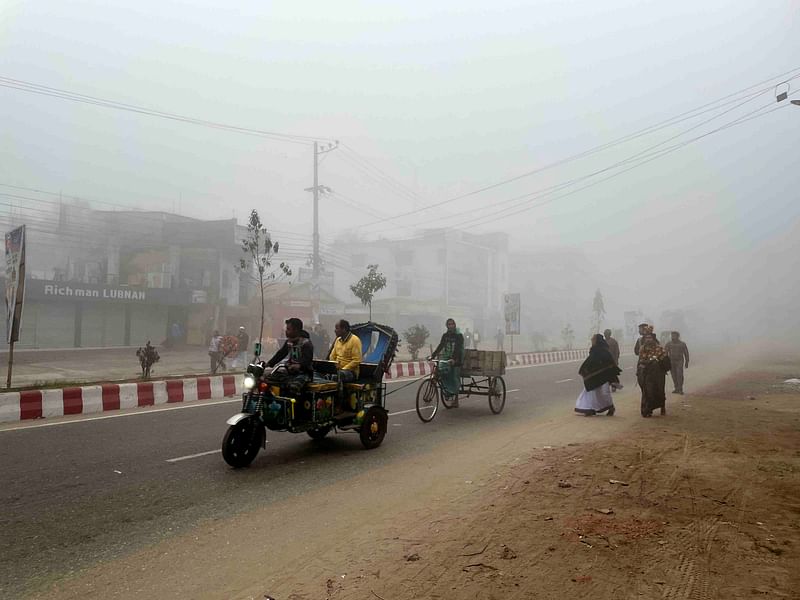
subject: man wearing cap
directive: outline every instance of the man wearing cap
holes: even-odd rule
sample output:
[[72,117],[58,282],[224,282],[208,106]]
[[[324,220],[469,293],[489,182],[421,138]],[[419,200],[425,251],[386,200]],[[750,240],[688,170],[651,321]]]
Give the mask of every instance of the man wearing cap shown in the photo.
[[247,365],[247,360],[248,348],[250,340],[249,335],[248,335],[244,326],[240,326],[237,336],[237,340],[238,354],[236,362],[236,368],[245,368]]

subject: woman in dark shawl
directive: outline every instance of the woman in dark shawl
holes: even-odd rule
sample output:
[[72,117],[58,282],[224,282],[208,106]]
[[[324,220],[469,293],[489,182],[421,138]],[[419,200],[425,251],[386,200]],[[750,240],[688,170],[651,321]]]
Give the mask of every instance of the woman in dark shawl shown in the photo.
[[619,379],[620,370],[610,352],[608,344],[602,335],[598,334],[592,337],[592,344],[589,355],[579,368],[579,373],[584,379],[584,389],[576,401],[575,412],[588,416],[606,412],[610,416],[614,415],[615,409],[611,393],[612,389],[622,388]]
[[637,380],[642,391],[641,402],[641,413],[643,417],[651,417],[655,409],[660,409],[661,416],[666,414],[665,405],[666,400],[665,391],[665,380],[666,374],[670,369],[669,359],[664,350],[659,344],[653,332],[653,328],[649,327],[642,340],[637,368]]

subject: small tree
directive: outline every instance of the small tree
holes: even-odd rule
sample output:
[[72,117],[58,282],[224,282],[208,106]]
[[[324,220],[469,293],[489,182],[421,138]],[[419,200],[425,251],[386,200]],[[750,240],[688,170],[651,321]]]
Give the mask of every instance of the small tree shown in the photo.
[[136,350],[136,355],[139,360],[142,372],[141,379],[149,379],[151,374],[151,369],[154,364],[160,360],[159,352],[151,345],[150,339],[148,340],[144,348],[141,347]]
[[574,331],[569,323],[561,330],[561,335],[566,349],[571,351],[575,336]]
[[599,289],[597,289],[593,300],[592,321],[592,329],[591,334],[593,335],[600,332],[605,315],[604,301],[601,293]]
[[369,310],[369,319],[371,322],[372,316],[372,301],[375,294],[386,286],[387,280],[383,274],[377,271],[379,265],[375,264],[371,264],[367,266],[368,271],[367,274],[354,284],[350,286],[351,292],[361,301],[363,306],[368,306]]
[[408,329],[404,334],[404,336],[408,350],[412,356],[412,360],[417,360],[419,351],[424,345],[430,334],[428,329],[423,325],[415,324]]
[[279,242],[273,242],[269,233],[263,224],[257,211],[253,209],[250,214],[247,230],[247,237],[242,240],[242,249],[245,257],[240,259],[240,270],[258,287],[260,294],[261,312],[260,316],[259,339],[263,338],[263,333],[265,314],[265,290],[269,285],[292,275],[291,269],[285,262],[281,262],[273,269],[273,263],[279,250]]

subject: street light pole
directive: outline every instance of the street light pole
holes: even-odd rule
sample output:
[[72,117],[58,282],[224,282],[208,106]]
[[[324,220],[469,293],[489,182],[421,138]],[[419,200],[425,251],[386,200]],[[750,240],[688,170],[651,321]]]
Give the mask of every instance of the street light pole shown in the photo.
[[320,185],[318,179],[319,159],[320,155],[330,152],[338,148],[339,142],[337,141],[333,144],[329,144],[320,149],[318,142],[315,141],[313,151],[313,187],[304,190],[313,192],[313,243],[312,266],[312,316],[315,323],[319,321],[320,307],[320,281],[321,263],[319,251],[319,198],[320,192],[331,192],[332,190],[326,186]]

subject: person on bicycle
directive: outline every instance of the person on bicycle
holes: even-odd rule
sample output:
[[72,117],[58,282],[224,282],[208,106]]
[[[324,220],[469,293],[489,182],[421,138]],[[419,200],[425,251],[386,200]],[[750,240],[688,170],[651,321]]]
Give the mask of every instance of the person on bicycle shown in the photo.
[[451,398],[453,407],[458,407],[458,393],[460,385],[460,367],[462,363],[464,354],[464,338],[458,329],[454,320],[451,318],[446,321],[446,331],[442,336],[439,344],[431,355],[430,360],[440,360],[439,367],[444,390]]

